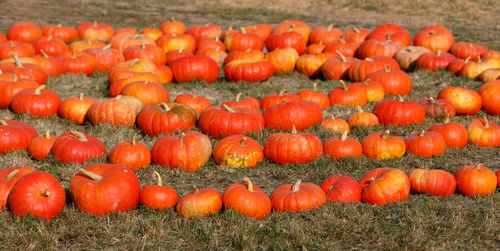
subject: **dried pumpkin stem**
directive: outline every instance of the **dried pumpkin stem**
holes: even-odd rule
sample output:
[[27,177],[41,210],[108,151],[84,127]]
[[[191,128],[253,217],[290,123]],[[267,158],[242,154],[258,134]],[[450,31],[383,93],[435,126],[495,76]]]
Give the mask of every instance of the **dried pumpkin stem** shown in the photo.
[[79,170],[79,171],[88,177],[95,181],[99,181],[103,179],[104,178],[100,175],[95,173],[82,168],[80,169]]
[[292,129],[291,133],[293,134],[297,134],[297,130],[294,124],[292,127]]
[[163,184],[162,178],[161,177],[159,173],[155,171],[154,170],[154,174],[156,175],[158,181],[157,184],[158,186],[162,186]]
[[73,130],[69,132],[71,133],[70,134],[74,135],[75,136],[81,141],[83,142],[87,142],[88,140],[85,135],[80,132]]
[[175,17],[171,17],[170,19],[172,23],[173,22],[177,21]]
[[363,113],[364,111],[361,106],[357,105],[359,106],[356,106],[356,108],[358,112],[359,113]]
[[243,137],[241,141],[240,140],[240,145],[243,146],[245,146],[247,139],[247,137]]
[[11,180],[15,175],[19,173],[19,170],[17,169],[12,171],[7,175],[6,180],[7,181]]
[[485,125],[484,123],[484,128],[490,128],[488,120],[486,116],[484,117]]
[[239,101],[242,94],[242,92],[239,92],[236,97],[236,102],[238,102]]
[[286,90],[287,89],[283,89],[279,92],[279,96],[283,96],[285,94]]
[[47,130],[45,132],[45,137],[46,139],[50,139],[51,135],[50,136],[50,132],[51,131]]
[[222,105],[224,109],[231,113],[235,113],[235,111],[230,107],[225,104]]
[[85,94],[81,93],[79,95],[79,100],[82,101],[83,101],[84,95]]
[[48,58],[49,57],[43,49],[39,51],[41,52],[41,53],[44,58]]
[[253,185],[251,181],[248,177],[246,177],[242,180],[247,183],[247,190],[251,192],[254,192]]
[[366,60],[364,61],[373,62],[374,62],[374,60],[368,57],[364,59]]
[[16,66],[16,67],[21,68],[23,68],[23,65],[21,61],[15,52],[10,52],[11,55],[14,59]]
[[439,56],[437,57],[441,56],[441,50],[439,50],[436,52],[436,56]]
[[109,49],[110,49],[112,44],[109,44],[102,48],[103,51],[105,51]]
[[313,82],[313,91],[316,92],[317,90],[317,83],[315,82]]
[[51,194],[50,193],[49,191],[44,191],[46,190],[40,192],[40,194],[41,196],[46,198],[47,197]]
[[387,139],[390,133],[390,132],[391,131],[387,130],[382,134],[381,138],[383,139]]
[[342,62],[345,62],[343,63],[347,62],[347,60],[345,56],[338,50],[334,51],[340,56]]
[[300,178],[299,181],[298,179],[294,185],[293,185],[291,190],[293,191],[291,192],[298,192],[300,188],[300,183],[301,185],[302,181]]
[[35,90],[34,94],[36,95],[40,95],[40,92],[46,88],[46,85],[42,85],[38,87],[35,89]]
[[193,193],[199,193],[199,190],[196,185],[193,185]]
[[450,119],[450,115],[448,111],[446,114],[445,121],[445,123],[449,123]]
[[424,137],[425,135],[425,130],[422,130],[420,134],[419,133],[419,137]]
[[344,130],[344,131],[340,138],[341,141],[345,141],[347,138],[348,131],[346,130]]
[[348,89],[345,82],[342,80],[340,80],[341,86],[342,87],[344,91],[348,91]]
[[8,125],[5,120],[0,120],[0,125]]
[[160,106],[165,112],[171,111],[170,110],[170,109],[168,105],[166,103],[162,102],[161,101]]

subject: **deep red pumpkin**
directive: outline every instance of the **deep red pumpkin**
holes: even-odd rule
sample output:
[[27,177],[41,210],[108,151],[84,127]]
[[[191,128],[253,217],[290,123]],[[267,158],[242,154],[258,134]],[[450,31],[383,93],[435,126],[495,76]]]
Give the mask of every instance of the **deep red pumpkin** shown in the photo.
[[272,129],[281,131],[290,130],[294,127],[300,132],[317,124],[320,124],[323,119],[321,108],[315,103],[308,101],[300,102],[290,101],[278,104],[271,107],[266,110],[263,115],[266,127]]
[[137,127],[147,135],[154,136],[161,134],[167,134],[176,131],[185,131],[190,129],[196,125],[197,115],[195,111],[186,105],[175,103],[168,103],[155,102],[144,107],[139,113],[136,120]]
[[36,170],[30,167],[25,167],[19,166],[17,167],[10,167],[0,170],[0,210],[5,209],[7,205],[9,195],[14,185],[25,175],[35,171]]
[[231,108],[227,106],[222,107],[212,107],[205,110],[200,116],[197,125],[201,130],[204,133],[214,138],[219,139],[231,135],[244,134],[252,132],[261,132],[264,128],[264,122],[265,120],[261,113],[257,110],[252,108]]
[[208,83],[212,83],[218,78],[219,72],[219,68],[216,62],[212,59],[208,57],[204,56],[188,56],[179,58],[173,61],[171,65],[172,74],[175,81],[180,83],[184,82],[188,82],[196,80],[199,81],[204,81]]
[[13,112],[20,114],[24,114],[27,113],[33,116],[39,116],[43,117],[55,115],[58,113],[59,106],[61,102],[61,99],[57,93],[51,90],[45,89],[46,85],[42,85],[36,88],[28,88],[21,91],[16,94],[12,99],[10,106]]
[[72,131],[63,134],[55,141],[53,146],[51,150],[52,154],[59,160],[66,163],[70,163],[75,162],[80,164],[84,162],[93,158],[97,158],[102,157],[106,155],[106,147],[101,141],[94,137],[77,131]]
[[361,201],[362,192],[361,185],[353,178],[348,176],[340,175],[334,175],[329,177],[321,184],[321,188],[325,193],[328,200],[335,202],[346,202]]
[[378,103],[374,106],[373,113],[378,117],[381,124],[386,125],[403,125],[407,126],[411,124],[422,123],[425,121],[425,109],[419,103],[412,101],[396,101],[392,99],[385,99]]
[[9,151],[16,150],[23,150],[27,148],[32,140],[34,138],[38,136],[37,132],[32,126],[27,123],[9,120],[9,121],[0,120],[0,155],[2,155]]

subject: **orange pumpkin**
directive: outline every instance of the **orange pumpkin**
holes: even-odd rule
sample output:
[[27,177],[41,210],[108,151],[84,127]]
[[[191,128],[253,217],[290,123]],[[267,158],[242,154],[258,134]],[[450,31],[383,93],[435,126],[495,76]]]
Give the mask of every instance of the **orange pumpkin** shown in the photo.
[[456,181],[454,176],[450,173],[446,171],[437,169],[432,170],[418,169],[412,169],[408,174],[410,181],[411,191],[417,193],[424,193],[433,195],[438,196],[448,196],[454,193],[456,189]]
[[137,169],[146,167],[150,165],[151,161],[151,153],[149,149],[146,145],[136,142],[134,138],[131,142],[122,142],[114,146],[111,150],[109,154],[108,159],[111,164],[120,164],[128,167],[134,170]]
[[480,88],[478,92],[480,96],[482,101],[482,105],[483,109],[487,111],[488,113],[496,115],[500,115],[500,80],[489,82],[488,82]]
[[176,204],[178,200],[178,195],[176,191],[172,188],[168,186],[164,186],[160,174],[154,170],[154,172],[159,182],[155,185],[149,185],[142,188],[140,192],[139,199],[141,204],[149,208],[159,210],[163,210],[173,208]]
[[244,178],[243,181],[247,184],[237,183],[233,184],[227,187],[224,191],[222,195],[222,201],[225,208],[234,210],[243,215],[255,218],[260,219],[267,217],[271,211],[271,201],[267,194],[257,187],[253,185],[249,178]]
[[467,130],[469,141],[472,144],[477,145],[483,147],[496,147],[500,146],[500,126],[493,123],[489,122],[485,119],[483,120],[479,119],[475,119],[470,122],[467,126]]
[[213,153],[213,157],[215,162],[219,165],[238,168],[244,168],[246,167],[255,168],[258,162],[262,161],[264,157],[263,149],[258,142],[253,139],[243,135],[231,135],[221,140],[215,145]]
[[272,204],[272,208],[277,212],[289,211],[294,212],[307,210],[315,208],[320,206],[326,203],[326,196],[324,192],[321,188],[314,184],[310,183],[306,183],[302,184],[302,181],[299,179],[296,183],[283,185],[274,190],[270,197]]
[[328,200],[335,202],[344,202],[361,201],[361,197],[362,193],[361,185],[353,178],[348,176],[338,175],[333,175],[328,178],[321,184],[321,188],[325,193]]
[[137,115],[143,106],[141,102],[136,98],[128,96],[123,96],[119,95],[117,97],[94,102],[88,109],[88,118],[90,122],[94,124],[101,123],[108,123],[114,125],[133,126]]
[[422,131],[421,133],[417,132],[411,135],[407,138],[405,142],[407,150],[410,153],[421,156],[425,158],[429,158],[435,156],[440,156],[445,152],[446,148],[446,143],[443,137],[439,133],[432,131]]
[[400,202],[404,201],[409,197],[410,189],[410,179],[402,170],[391,168],[377,168],[368,172],[360,179],[360,183],[362,190],[362,201],[370,204],[379,205],[385,205],[391,202]]
[[460,87],[446,87],[441,90],[438,95],[438,99],[445,99],[450,101],[454,105],[456,110],[456,114],[464,114],[473,115],[480,111],[482,105],[481,96],[475,91]]
[[362,140],[362,144],[363,152],[367,157],[374,159],[385,159],[402,158],[406,151],[406,145],[404,141],[401,137],[389,136],[389,130],[387,130],[383,133],[374,133],[367,136]]
[[347,136],[348,131],[344,131],[344,133],[340,136],[333,137],[326,140],[323,147],[324,151],[324,154],[329,156],[332,160],[337,159],[350,157],[354,157],[358,158],[361,157],[363,152],[361,144],[357,140]]
[[330,118],[326,119],[323,120],[320,126],[324,129],[333,133],[340,134],[341,134],[345,131],[350,132],[350,127],[348,123],[343,119],[336,118],[332,115],[331,114]]
[[475,166],[471,165],[462,166],[454,175],[457,182],[457,190],[462,194],[467,196],[488,195],[492,194],[495,192],[497,181],[495,173],[483,165],[480,164]]
[[222,199],[220,193],[213,189],[204,189],[200,190],[195,186],[193,186],[193,192],[185,195],[179,200],[176,206],[176,212],[181,215],[187,218],[196,217],[201,217],[216,213],[220,211],[222,207]]

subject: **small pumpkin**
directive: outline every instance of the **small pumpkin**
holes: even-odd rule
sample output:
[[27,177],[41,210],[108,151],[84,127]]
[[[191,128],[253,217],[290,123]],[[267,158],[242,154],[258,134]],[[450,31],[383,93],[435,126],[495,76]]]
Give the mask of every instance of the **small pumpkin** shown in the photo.
[[367,98],[366,92],[364,88],[357,85],[346,85],[341,79],[341,86],[338,87],[331,90],[328,95],[331,105],[340,105],[356,107],[357,106],[362,106],[366,105],[368,101]]
[[180,198],[176,206],[176,212],[181,215],[187,218],[196,217],[202,217],[217,213],[221,210],[222,206],[222,199],[220,193],[213,189],[204,189],[200,190],[195,186],[193,186],[193,192],[187,194]]
[[373,109],[373,113],[378,117],[380,123],[384,125],[403,125],[407,126],[411,124],[422,123],[425,121],[425,116],[426,112],[424,108],[419,103],[412,101],[404,101],[400,96],[400,100],[398,101],[391,99],[385,99],[375,105]]
[[349,117],[348,122],[350,127],[360,126],[365,127],[371,127],[379,124],[379,122],[378,117],[374,114],[370,112],[364,112],[364,110],[359,106],[356,107],[357,111],[358,112],[353,114]]
[[136,142],[134,138],[131,142],[122,142],[114,146],[111,150],[109,154],[108,159],[111,164],[120,164],[128,167],[134,170],[137,169],[146,167],[150,165],[151,161],[151,153],[149,149],[146,145]]
[[308,210],[318,207],[326,203],[326,196],[323,190],[318,186],[314,184],[310,183],[302,183],[302,180],[299,180],[293,184],[282,185],[274,190],[270,198],[272,203],[272,207],[274,211],[278,212],[289,211],[294,212]]
[[335,202],[346,202],[361,201],[361,197],[362,193],[361,185],[353,178],[348,176],[340,175],[334,175],[329,177],[321,184],[321,188],[325,193],[328,200]]
[[78,124],[84,124],[87,119],[87,113],[90,107],[96,100],[92,98],[84,96],[81,92],[80,95],[67,98],[61,102],[58,113],[60,117],[74,122]]
[[315,125],[320,124],[323,119],[321,108],[315,103],[307,101],[301,102],[290,101],[272,106],[265,111],[263,115],[266,127],[276,130],[291,130],[294,126],[298,131],[302,131]]
[[125,96],[129,96],[137,98],[143,105],[147,105],[151,103],[158,102],[163,102],[168,103],[170,100],[170,95],[167,89],[162,85],[158,83],[146,81],[135,81],[131,82],[124,86],[119,95]]
[[[295,49],[291,47],[287,46],[286,47],[280,48],[275,49],[266,54],[264,58],[272,64],[274,68],[275,73],[281,73],[292,72],[295,68],[296,63],[299,57],[299,55]],[[231,56],[229,54],[228,58]]]
[[34,160],[44,160],[50,153],[52,147],[55,141],[57,140],[58,136],[54,136],[50,135],[50,131],[46,129],[45,135],[33,138],[28,147],[28,152]]
[[205,97],[200,95],[190,94],[179,94],[174,101],[174,103],[184,104],[185,105],[191,108],[196,111],[197,114],[199,115],[205,110],[211,106],[210,101]]
[[443,99],[435,99],[432,97],[427,98],[429,99],[423,99],[418,102],[423,106],[426,111],[426,115],[433,118],[443,118],[447,117],[452,118],[455,116],[456,110],[454,106],[449,100]]
[[443,137],[439,133],[432,131],[424,131],[420,132],[417,132],[409,136],[405,141],[406,147],[408,152],[417,155],[421,156],[425,158],[429,158],[435,156],[440,156],[445,152],[446,148],[446,143]]
[[363,153],[368,157],[374,159],[387,159],[402,158],[406,151],[406,146],[405,142],[402,137],[393,136],[389,136],[390,132],[387,130],[383,133],[374,133],[367,136],[362,140],[361,144],[363,149]]
[[322,128],[328,131],[333,133],[340,134],[344,133],[345,131],[350,132],[350,127],[349,125],[344,119],[336,118],[332,115],[328,118],[323,120],[320,125],[321,127]]
[[480,164],[476,165],[467,165],[463,166],[455,172],[455,178],[457,182],[457,190],[462,194],[467,196],[488,195],[492,194],[495,192],[497,181],[495,173],[486,167]]
[[286,163],[296,164],[298,163],[305,164],[313,161],[321,156],[323,152],[323,146],[321,140],[315,135],[308,133],[297,133],[297,132],[294,126],[291,133],[275,133],[267,138],[264,144],[264,156],[270,161],[279,165],[288,164]]
[[328,96],[321,92],[317,91],[317,82],[313,83],[313,89],[311,90],[301,90],[296,93],[301,99],[303,101],[308,101],[313,102],[320,106],[322,109],[326,109],[330,106],[330,102]]
[[407,30],[397,25],[391,24],[383,24],[378,26],[374,29],[367,35],[366,40],[373,39],[380,40],[384,41],[389,39],[396,43],[397,43],[403,47],[409,46],[412,43],[411,36]]
[[213,157],[216,164],[224,166],[239,168],[244,168],[246,167],[255,168],[258,163],[263,160],[264,156],[262,147],[258,142],[253,139],[243,135],[232,135],[222,139],[215,145],[213,153]]
[[252,108],[258,110],[260,109],[260,102],[256,99],[252,97],[249,96],[242,99],[240,99],[242,95],[241,91],[240,93],[238,93],[235,100],[233,101],[225,101],[221,103],[221,107],[225,107],[223,106],[225,105],[231,108]]
[[170,103],[154,102],[144,107],[137,116],[136,123],[138,128],[147,135],[153,136],[170,133],[174,131],[185,131],[190,129],[195,126],[197,119],[197,115],[195,111],[186,105],[175,103]]
[[236,183],[232,184],[225,189],[222,195],[222,202],[225,208],[234,210],[243,215],[254,218],[259,219],[265,218],[270,214],[272,206],[271,205],[271,201],[268,195],[258,187],[253,185],[253,184],[249,178],[244,178],[243,181],[247,184],[240,183]]
[[260,105],[260,109],[264,110],[269,108],[275,105],[282,103],[286,101],[293,101],[300,102],[301,98],[295,94],[291,93],[286,93],[286,89],[282,89],[279,93],[275,94],[271,94],[264,96],[261,100]]
[[454,44],[454,37],[451,31],[445,27],[437,25],[438,26],[429,26],[425,28],[416,34],[413,40],[414,45],[424,47],[429,49],[433,52],[440,50],[445,52],[450,50]]
[[118,95],[117,97],[94,102],[89,108],[88,113],[88,119],[91,123],[95,124],[102,123],[108,123],[114,125],[128,126],[130,127],[134,125],[136,117],[139,112],[143,107],[141,101],[134,97],[128,96],[124,96]]
[[385,94],[398,95],[408,95],[412,88],[412,82],[408,74],[403,71],[399,70],[393,70],[387,65],[384,69],[370,74],[366,77],[370,79],[370,80],[379,82],[384,88]]
[[339,159],[343,158],[352,157],[358,158],[362,156],[363,152],[362,146],[357,140],[347,136],[348,131],[344,131],[342,136],[338,136],[330,138],[326,140],[323,147],[325,155],[329,156],[332,160],[335,159]]
[[178,200],[178,195],[176,191],[172,188],[168,186],[163,185],[163,182],[159,173],[154,170],[154,174],[156,175],[158,182],[156,185],[149,185],[142,188],[140,192],[139,199],[141,204],[149,208],[157,210],[165,210],[170,208],[174,208]]

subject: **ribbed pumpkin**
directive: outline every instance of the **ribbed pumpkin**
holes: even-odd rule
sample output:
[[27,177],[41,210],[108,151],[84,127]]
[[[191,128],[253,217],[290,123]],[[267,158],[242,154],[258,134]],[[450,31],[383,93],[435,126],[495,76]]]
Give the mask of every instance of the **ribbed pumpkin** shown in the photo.
[[61,62],[63,66],[65,73],[82,74],[90,75],[96,71],[97,67],[96,61],[94,57],[84,52],[69,51],[65,51],[60,54],[58,54],[58,58]]
[[198,95],[192,94],[179,94],[174,101],[174,103],[184,104],[185,105],[191,108],[196,111],[197,114],[199,115],[205,110],[211,106],[210,102],[206,97]]
[[262,50],[264,46],[264,42],[259,35],[252,33],[247,33],[242,27],[241,32],[232,32],[225,36],[224,40],[224,44],[227,49],[230,53],[232,51],[236,51],[240,50],[241,51],[249,49]]
[[296,63],[299,57],[299,55],[295,49],[289,46],[281,48],[277,48],[270,52],[265,55],[265,59],[273,65],[275,73],[281,73],[292,72],[295,68]]
[[437,52],[438,50],[446,52],[450,50],[454,44],[454,37],[451,31],[446,28],[447,27],[437,25],[439,26],[430,26],[425,28],[416,34],[413,40],[414,46],[421,46],[429,49],[433,52]]
[[33,80],[39,84],[39,85],[43,85],[47,83],[48,75],[41,67],[36,64],[30,63],[22,63],[15,53],[11,53],[15,61],[12,63],[6,63],[0,64],[0,70],[4,73],[16,73],[20,79],[29,79]]
[[163,185],[163,182],[159,173],[154,170],[154,174],[156,175],[158,182],[156,185],[150,185],[146,186],[141,189],[139,199],[141,204],[149,208],[157,210],[165,210],[170,208],[174,208],[178,200],[178,195],[176,191],[172,188],[168,186]]
[[365,41],[366,37],[370,32],[370,30],[366,29],[359,29],[355,27],[351,30],[348,30],[344,32],[343,38],[344,38],[346,42],[359,44]]
[[391,58],[403,47],[397,43],[393,42],[390,40],[381,40],[369,39],[360,44],[359,48],[357,48],[356,52],[359,58],[364,59],[369,57],[380,56],[387,56]]
[[102,48],[90,48],[83,51],[94,58],[96,65],[96,71],[105,72],[109,71],[113,66],[126,60],[123,55],[119,50],[112,48],[109,43],[108,45]]
[[305,23],[301,21],[295,20],[286,20],[279,24],[273,29],[272,34],[278,34],[292,31],[298,33],[302,36],[305,43],[309,40],[309,35],[310,37],[311,30],[310,26]]
[[218,67],[222,67],[224,63],[226,56],[227,58],[227,54],[225,51],[221,51],[221,49],[219,49],[219,47],[214,48],[210,47],[203,47],[198,50],[197,51],[195,55],[204,56],[211,58],[213,60],[217,63]]
[[78,32],[74,27],[68,26],[63,26],[60,24],[55,25],[49,24],[50,25],[45,25],[41,27],[43,36],[48,36],[52,35],[53,37],[61,39],[65,42],[69,42],[75,40],[79,37],[79,33]]
[[326,196],[322,189],[318,186],[312,183],[303,183],[300,179],[293,184],[282,185],[274,190],[270,198],[272,203],[272,207],[274,211],[279,212],[289,211],[294,212],[307,210],[315,208],[320,206],[326,203]]
[[331,52],[322,52],[324,53],[314,54],[307,54],[301,55],[298,59],[296,63],[296,67],[297,71],[302,73],[310,77],[316,77],[320,76],[321,72],[321,68],[325,62],[325,61],[334,56],[337,55]]
[[332,42],[336,42],[337,41],[342,37],[343,33],[339,28],[334,28],[332,23],[327,27],[318,27],[312,30],[310,34],[309,41],[311,43],[318,43],[323,42],[324,44],[328,44]]
[[321,69],[323,75],[326,79],[331,80],[348,79],[347,71],[352,64],[361,60],[351,57],[345,57],[341,52],[337,51],[338,57],[331,57],[326,60],[322,66]]
[[52,155],[62,162],[69,163],[75,162],[80,164],[86,161],[94,158],[98,158],[102,157],[106,155],[106,148],[104,144],[98,139],[94,137],[81,132],[75,131],[70,131],[59,136],[56,141],[55,141],[51,150]]
[[168,103],[170,100],[170,96],[168,90],[162,85],[158,83],[146,81],[136,81],[126,84],[121,91],[119,95],[126,96],[136,97],[143,105],[147,105],[154,102],[163,102]]
[[103,48],[107,46],[107,44],[99,41],[87,40],[76,40],[78,41],[74,41],[69,44],[69,47],[71,51],[79,52],[83,52],[84,50],[91,49]]
[[37,62],[35,63],[41,67],[49,76],[56,76],[60,75],[64,73],[64,69],[61,61],[56,57],[49,56],[45,54],[43,50],[42,49],[41,54],[38,54],[34,56],[33,55],[33,60]]
[[5,209],[7,205],[8,197],[14,185],[25,175],[35,171],[35,169],[28,167],[16,166],[18,167],[10,167],[0,170],[0,210]]
[[393,136],[389,136],[390,132],[387,130],[383,133],[374,133],[367,136],[361,142],[364,154],[368,157],[374,159],[387,159],[402,158],[406,151],[406,147],[405,142],[402,137]]
[[57,114],[61,100],[61,99],[57,93],[51,90],[45,89],[46,85],[42,85],[36,88],[29,88],[22,90],[12,97],[10,106],[13,112],[20,114],[24,114],[27,113],[33,116],[39,116],[43,117],[50,116]]
[[484,83],[493,82],[497,80],[500,80],[500,66],[499,68],[493,69],[488,69],[484,71],[479,75],[479,79]]
[[414,68],[417,60],[422,54],[431,52],[430,50],[424,47],[416,46],[409,46],[401,49],[394,55],[394,59],[399,63],[401,69],[406,71],[415,69]]
[[171,17],[169,21],[168,21],[163,22],[159,29],[165,34],[184,34],[186,29],[185,24],[180,21],[178,21],[175,17]]
[[195,217],[202,217],[217,213],[222,209],[222,199],[220,193],[213,189],[204,189],[200,190],[195,186],[193,186],[193,192],[187,194],[180,198],[176,206],[176,212],[184,217],[188,218]]
[[387,65],[384,69],[370,74],[366,77],[374,81],[376,81],[382,84],[383,88],[384,86],[385,93],[393,95],[408,95],[412,88],[412,83],[410,78],[408,74],[400,70],[393,70]]
[[444,139],[446,143],[447,147],[454,148],[461,148],[465,147],[468,141],[468,134],[466,128],[461,124],[453,122],[449,122],[449,117],[447,117],[444,124],[435,124],[430,127],[429,131],[434,131],[440,134]]
[[454,106],[449,100],[443,99],[437,99],[437,100],[432,97],[429,97],[429,99],[423,99],[418,102],[423,106],[426,111],[426,115],[433,118],[443,118],[447,117],[452,118],[455,116],[456,110]]
[[455,57],[451,54],[446,52],[441,52],[439,49],[437,52],[433,53],[424,53],[416,60],[415,64],[416,68],[428,71],[432,71],[433,72],[440,69],[447,69],[450,63],[454,61]]
[[112,164],[120,164],[128,167],[134,170],[137,169],[146,167],[150,165],[151,161],[151,153],[149,149],[146,145],[136,142],[134,138],[131,142],[122,142],[114,146],[111,150],[108,157],[108,161]]
[[54,136],[50,135],[50,131],[46,129],[45,135],[41,136],[38,136],[32,139],[27,149],[32,158],[36,160],[44,160],[50,153],[52,147],[55,141],[57,140],[58,136]]
[[[42,49],[46,54],[52,56],[56,56],[61,53],[69,50],[69,48],[63,40],[54,37],[49,35],[50,36],[43,36],[34,41],[33,44],[35,51],[38,55]],[[31,56],[35,55],[33,54],[34,55],[29,55]]]
[[254,186],[249,178],[245,178],[242,180],[246,183],[236,183],[232,184],[225,189],[222,195],[222,201],[225,208],[234,210],[239,213],[246,216],[258,219],[261,219],[267,217],[271,211],[271,201],[269,197],[266,193],[256,186]]
[[260,109],[264,110],[275,105],[282,103],[286,101],[291,101],[300,102],[301,98],[295,94],[290,93],[286,93],[286,92],[285,88],[278,93],[276,94],[270,94],[263,97],[260,103]]
[[349,57],[350,58],[355,56],[356,52],[356,51],[360,45],[361,44],[353,43],[349,43],[341,39],[337,42],[333,42],[326,45],[323,51],[324,52],[331,52],[344,55],[345,57]]
[[335,202],[344,202],[361,201],[361,197],[362,193],[361,185],[353,178],[348,176],[340,175],[334,175],[329,177],[321,184],[321,188],[325,193],[328,200]]
[[267,39],[271,34],[273,29],[272,28],[269,24],[262,23],[262,24],[253,25],[242,27],[247,33],[253,33],[258,35],[262,40],[262,41],[266,41]]
[[8,40],[20,41],[29,43],[32,42],[38,38],[42,36],[42,32],[41,28],[37,25],[29,22],[16,22],[10,26],[6,32],[6,37],[7,35]]
[[230,135],[243,134],[262,131],[264,127],[264,118],[260,112],[252,108],[231,108],[227,106],[222,107],[212,107],[205,110],[200,116],[197,124],[203,133],[217,139],[223,138]]
[[115,97],[119,95],[123,88],[129,83],[140,81],[147,82],[145,81],[154,82],[160,82],[160,80],[158,74],[151,73],[147,72],[125,72],[121,73],[123,74],[120,78],[113,82],[110,82],[109,91],[111,97]]
[[290,101],[275,105],[267,109],[264,113],[265,126],[268,128],[281,131],[286,130],[291,130],[294,126],[298,131],[302,131],[315,125],[320,123],[323,120],[321,108],[315,103],[307,101],[301,102]]
[[83,38],[87,40],[96,40],[105,42],[110,40],[114,34],[114,30],[111,25],[94,21],[95,22],[87,22],[79,23],[76,27],[76,29],[79,33],[81,38]]
[[495,81],[489,82],[482,86],[481,87],[478,92],[481,98],[482,102],[482,108],[488,112],[488,113],[496,115],[500,115],[500,80]]
[[129,96],[123,96],[119,95],[117,97],[94,102],[89,108],[88,113],[88,118],[90,122],[94,124],[103,123],[108,123],[114,125],[129,126],[133,126],[136,120],[136,116],[143,107],[142,103],[137,98]]
[[214,82],[217,78],[219,74],[219,68],[216,62],[212,59],[208,57],[204,56],[188,56],[179,58],[173,61],[171,65],[174,80],[179,83],[186,82],[194,81],[195,80],[200,81],[204,81],[208,83]]
[[[29,43],[17,41],[7,41],[5,42],[0,43],[0,59],[5,59],[12,58],[13,53],[14,54],[21,58],[30,57],[32,57],[36,54],[35,49],[33,45]],[[64,42],[63,43],[65,46]]]
[[378,117],[374,114],[370,112],[364,112],[364,110],[359,106],[357,106],[357,113],[352,114],[349,118],[348,121],[350,127],[360,126],[367,127],[378,125],[379,123]]
[[[112,83],[122,78],[128,77],[134,75],[138,73],[150,73],[154,75],[158,74],[157,66],[154,63],[147,59],[134,59],[125,61],[114,66],[108,73],[108,83]],[[117,94],[120,92],[118,90]]]
[[450,173],[446,171],[437,169],[430,170],[420,169],[412,169],[408,174],[410,181],[411,191],[417,193],[421,193],[430,194],[436,196],[448,196],[454,193],[456,189],[456,181],[454,176]]
[[446,68],[449,72],[454,74],[459,75],[461,74],[461,71],[465,64],[467,64],[470,59],[470,58],[465,59],[455,58],[450,62]]
[[470,57],[471,60],[477,60],[481,55],[482,54],[488,51],[486,48],[476,43],[468,42],[458,42],[454,44],[450,50],[451,51],[449,52],[458,58],[466,59],[466,58]]
[[496,147],[500,146],[500,126],[490,122],[486,120],[476,119],[472,120],[467,126],[467,130],[469,141],[469,143],[483,147]]
[[481,97],[476,91],[467,89],[462,87],[447,87],[440,90],[438,94],[438,99],[445,99],[451,102],[454,106],[456,110],[456,114],[460,115],[463,114],[473,115],[477,113],[481,108],[482,104]]
[[234,60],[248,59],[252,59],[255,60],[264,58],[264,54],[263,52],[259,50],[255,50],[247,49],[248,50],[240,51],[235,51],[229,52],[228,56],[226,57],[225,62],[226,64]]
[[346,85],[341,79],[341,86],[331,90],[328,95],[331,105],[340,105],[356,107],[357,106],[362,106],[366,105],[368,101],[367,98],[366,92],[364,88],[357,85]]
[[488,195],[492,194],[495,192],[497,181],[495,175],[495,173],[483,165],[480,164],[475,166],[471,165],[462,166],[454,175],[457,182],[457,190],[462,194],[467,196]]
[[445,152],[446,148],[446,143],[443,137],[439,133],[432,131],[424,131],[420,132],[417,132],[409,136],[405,141],[407,152],[424,157],[425,158],[429,158],[435,156],[440,156]]
[[403,125],[407,126],[411,124],[422,123],[425,121],[425,109],[419,103],[412,101],[403,101],[401,98],[399,102],[392,99],[385,99],[378,103],[374,107],[373,112],[378,118],[380,123],[384,125]]
[[266,46],[267,51],[272,51],[279,48],[291,47],[297,51],[298,55],[304,54],[306,47],[307,40],[304,40],[304,36],[299,33],[294,31],[289,31],[291,32],[286,32],[277,34],[273,34],[269,37],[265,43],[265,48]]
[[410,187],[410,179],[402,170],[391,168],[376,168],[366,173],[360,180],[360,184],[362,188],[362,201],[370,204],[379,205],[385,205],[392,202],[400,202],[404,201],[409,197]]
[[83,124],[87,119],[87,112],[90,107],[96,100],[92,98],[84,96],[81,92],[80,95],[67,98],[61,102],[58,113],[60,117],[77,123],[78,124]]
[[191,172],[198,170],[208,161],[212,152],[212,146],[209,138],[204,134],[194,131],[189,131],[180,135],[166,136],[159,138],[154,144],[151,152],[153,162],[160,165],[172,168],[180,168],[186,171]]
[[22,79],[18,78],[17,74],[15,72],[12,80],[0,80],[0,108],[3,109],[8,108],[10,104],[12,99],[16,94],[22,90],[29,88],[36,88],[40,85],[34,81],[29,79]]
[[80,169],[78,173],[70,180],[69,188],[69,192],[71,199],[75,205],[80,211],[94,215],[101,216],[111,213],[128,211],[137,207],[139,201],[140,189],[140,182],[134,171],[126,166],[113,164],[96,164]]
[[296,93],[301,99],[303,101],[309,101],[315,103],[323,109],[327,109],[330,105],[330,102],[328,96],[321,92],[317,92],[317,83],[313,83],[313,89],[311,90],[301,90]]
[[138,45],[130,46],[123,51],[123,56],[125,60],[131,60],[136,58],[147,59],[151,60],[155,65],[162,65],[166,64],[166,56],[164,51],[162,48],[152,44],[140,44],[142,45]]
[[375,72],[385,69],[388,65],[392,70],[399,70],[399,65],[397,61],[392,58],[384,56],[376,56],[372,58],[366,58],[363,60],[354,63],[348,68],[347,73],[349,80],[355,82],[359,82],[363,81],[367,79],[369,74]]
[[342,136],[338,136],[330,138],[326,140],[323,147],[324,151],[324,154],[328,156],[332,159],[338,159],[350,157],[354,157],[358,158],[362,156],[363,152],[361,144],[357,140],[347,136],[348,132],[344,130]]
[[154,136],[162,134],[167,134],[176,131],[185,131],[190,129],[195,126],[197,119],[197,115],[195,111],[184,104],[155,102],[144,107],[137,116],[136,123],[138,128],[147,135]]
[[32,140],[34,138],[38,136],[37,132],[32,126],[27,123],[9,120],[10,121],[0,120],[0,154],[4,154],[9,151],[16,150],[23,150],[27,148]]
[[225,80],[239,82],[237,81],[258,82],[263,81],[268,79],[274,75],[274,68],[271,63],[264,59],[241,59],[239,60],[233,60],[225,65],[224,70]]
[[263,149],[258,142],[253,139],[243,135],[232,135],[222,139],[215,145],[213,153],[213,157],[215,162],[219,165],[237,168],[244,168],[246,167],[255,168],[258,162],[262,161],[264,157]]
[[384,24],[378,26],[374,29],[367,35],[366,40],[373,39],[380,40],[384,41],[389,39],[396,43],[400,44],[404,48],[412,43],[411,36],[407,30],[399,26],[392,24]]
[[328,131],[336,134],[340,134],[344,133],[344,131],[350,132],[350,127],[348,123],[343,119],[333,117],[335,115],[331,115],[330,117],[323,120],[320,125],[321,127],[322,128]]
[[308,133],[298,133],[293,127],[291,133],[275,133],[267,138],[264,144],[264,156],[270,161],[279,165],[288,164],[298,164],[296,163],[306,164],[313,161],[321,156],[323,151],[323,146],[321,140],[315,135]]
[[241,91],[240,93],[238,93],[235,100],[233,101],[225,101],[221,103],[221,107],[225,107],[223,106],[225,105],[231,108],[238,108],[236,107],[243,108],[253,108],[257,110],[261,109],[260,108],[260,102],[256,99],[252,97],[249,96],[242,99],[240,99],[242,95]]
[[222,33],[222,30],[220,26],[216,25],[208,24],[204,24],[206,25],[194,25],[188,28],[185,33],[188,34],[192,35],[197,41],[204,37],[220,37]]

